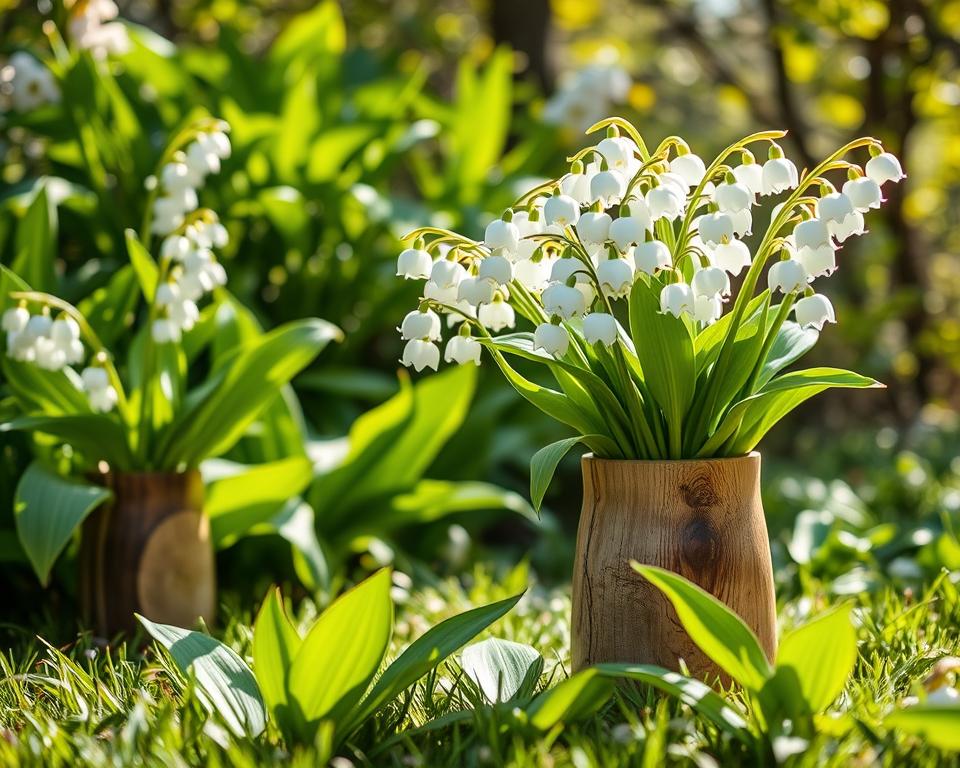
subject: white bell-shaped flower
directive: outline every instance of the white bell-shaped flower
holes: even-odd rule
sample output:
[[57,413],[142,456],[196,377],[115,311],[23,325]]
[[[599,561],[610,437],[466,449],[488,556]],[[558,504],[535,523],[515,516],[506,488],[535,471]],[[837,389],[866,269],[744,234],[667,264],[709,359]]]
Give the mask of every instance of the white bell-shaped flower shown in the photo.
[[601,343],[608,347],[613,345],[618,337],[618,331],[617,322],[613,315],[601,312],[594,312],[584,316],[582,329],[584,337],[589,344]]
[[547,224],[556,224],[563,227],[577,224],[580,214],[580,204],[574,199],[567,195],[562,194],[549,197],[544,206],[544,214]]
[[695,295],[692,315],[697,322],[703,323],[708,325],[717,321],[722,314],[722,310],[723,306],[722,301],[718,296],[700,295]]
[[762,168],[762,195],[777,194],[786,190],[795,188],[798,184],[798,172],[794,162],[784,157],[768,159]]
[[20,362],[33,362],[36,357],[35,339],[24,331],[22,332],[8,332],[6,337],[7,353],[9,357]]
[[712,297],[717,296],[722,298],[730,295],[731,287],[729,276],[726,271],[718,267],[708,266],[695,271],[691,281],[691,287],[695,296],[705,296]]
[[424,311],[414,310],[408,313],[403,319],[400,330],[402,340],[420,339],[439,340],[441,336],[441,325],[440,318],[431,308]]
[[802,290],[805,288],[810,279],[806,269],[797,259],[788,259],[784,261],[779,261],[772,265],[767,273],[767,284],[770,288],[771,294],[774,290],[783,293],[791,293]]
[[445,305],[454,305],[458,300],[458,285],[443,287],[439,286],[435,281],[431,280],[424,285],[424,298],[432,300]]
[[62,315],[51,324],[50,338],[57,349],[63,354],[66,364],[77,364],[83,359],[84,353],[83,345],[80,339],[80,327],[74,319],[66,315]]
[[512,328],[515,324],[515,312],[512,306],[508,302],[500,300],[495,300],[490,303],[486,303],[481,305],[478,310],[478,320],[484,327],[496,332],[506,328]]
[[734,238],[734,226],[732,217],[728,214],[723,212],[705,214],[697,219],[697,227],[700,237],[705,244],[716,245],[724,242],[728,242]]
[[506,221],[502,219],[495,219],[486,226],[484,237],[484,244],[493,251],[502,250],[511,254],[516,253],[519,247],[520,233],[518,227],[511,221]]
[[180,287],[175,283],[166,281],[157,286],[155,297],[155,302],[157,306],[162,307],[170,305],[182,299]]
[[88,401],[91,407],[95,412],[104,413],[111,411],[116,406],[118,399],[117,393],[113,386],[109,385],[101,388],[92,389],[87,392]]
[[733,226],[733,232],[736,237],[741,238],[746,235],[752,234],[752,213],[749,207],[736,212],[728,212],[726,215],[730,216]]
[[653,221],[665,218],[670,221],[674,221],[682,215],[685,204],[685,197],[678,193],[675,185],[665,184],[650,189],[646,194],[645,200]]
[[521,261],[531,258],[539,246],[538,242],[531,237],[542,233],[544,229],[543,213],[541,209],[536,209],[535,218],[531,218],[531,212],[523,210],[514,213],[513,222],[517,228],[520,235],[520,239],[517,250],[513,254],[508,253],[507,256],[515,261]]
[[213,147],[208,142],[201,140],[198,135],[198,139],[191,143],[185,150],[185,163],[192,172],[202,177],[212,173],[219,173],[221,165],[220,158]]
[[441,289],[448,289],[457,287],[461,281],[467,277],[466,269],[459,262],[448,259],[442,259],[435,262],[431,268],[430,281],[434,283]]
[[597,268],[597,276],[602,293],[609,298],[619,298],[629,294],[633,284],[634,272],[632,265],[625,259],[616,258],[601,262]]
[[869,159],[864,169],[867,177],[875,181],[878,185],[882,185],[888,181],[898,182],[905,177],[899,160],[892,153],[884,152]]
[[720,184],[714,189],[713,198],[721,212],[738,212],[749,208],[754,203],[754,197],[749,187],[738,182]]
[[513,278],[513,266],[512,262],[503,256],[497,255],[493,255],[485,258],[480,262],[478,273],[478,278],[489,280],[498,286],[503,286],[508,284]]
[[596,245],[604,243],[608,238],[613,219],[606,213],[589,211],[581,215],[576,227],[580,239],[586,245]]
[[661,313],[670,314],[679,318],[683,313],[692,314],[694,309],[694,295],[690,286],[685,283],[672,283],[663,287],[660,296]]
[[633,256],[634,264],[637,270],[646,274],[653,275],[659,270],[668,268],[672,266],[672,256],[668,247],[661,241],[654,240],[646,242],[641,242],[633,249]]
[[852,202],[847,195],[841,192],[832,192],[821,197],[817,203],[817,218],[824,221],[828,224],[832,222],[837,223],[841,223],[848,216],[854,213],[855,210]]
[[819,246],[815,248],[806,247],[798,248],[796,258],[803,266],[810,277],[826,276],[831,274],[837,269],[835,250],[831,244]]
[[836,323],[835,311],[829,299],[821,293],[799,299],[794,306],[794,310],[797,323],[804,328],[812,327],[821,331],[825,323]]
[[651,215],[649,207],[645,199],[641,197],[631,197],[626,204],[629,212],[629,216],[639,219],[646,231],[653,231],[653,218]]
[[736,277],[744,267],[749,267],[751,263],[751,254],[746,244],[739,240],[734,239],[727,243],[718,244],[709,255],[711,264],[725,270]]
[[541,299],[544,308],[548,315],[556,315],[566,320],[582,314],[586,311],[586,300],[584,294],[580,291],[563,283],[552,283],[542,292]]
[[768,285],[771,292],[778,290],[784,294],[802,290],[809,281],[809,276],[803,264],[793,258],[773,263],[768,272]]
[[18,306],[6,310],[3,314],[2,319],[2,330],[8,333],[20,333],[25,329],[30,318],[30,314],[26,307]]
[[578,281],[586,279],[585,269],[584,265],[579,259],[571,257],[559,258],[553,263],[549,277],[551,282],[566,283],[570,277],[575,275]]
[[48,314],[32,315],[28,321],[23,331],[23,335],[35,341],[38,339],[49,335],[53,324],[52,318]]
[[457,296],[459,301],[463,301],[474,306],[478,306],[492,301],[496,291],[497,285],[492,280],[475,277],[467,277],[459,283]]
[[831,237],[826,222],[820,219],[810,219],[805,221],[801,221],[795,228],[793,234],[793,240],[797,249],[810,248],[817,248],[821,246],[831,244]]
[[63,350],[50,338],[46,336],[41,336],[34,343],[34,364],[38,367],[50,371],[56,371],[62,369],[66,364],[66,356]]
[[107,388],[110,384],[108,373],[104,368],[97,366],[90,366],[83,369],[81,373],[81,380],[84,390],[88,392]]
[[407,248],[400,253],[397,263],[397,275],[406,279],[426,279],[430,277],[433,264],[432,257],[428,251],[416,248]]
[[[594,175],[600,170],[596,163],[589,163],[581,173],[571,173],[564,177],[560,184],[560,190],[563,195],[568,196],[576,202],[578,206],[591,204],[591,182]],[[553,223],[547,217],[546,224]]]
[[401,363],[407,367],[413,367],[418,373],[426,367],[437,370],[440,359],[440,349],[435,343],[418,339],[412,339],[405,345],[401,359]]
[[706,172],[706,167],[704,161],[698,156],[692,153],[676,156],[669,164],[670,172],[683,178],[688,187],[695,187],[701,182]]
[[883,201],[882,193],[880,185],[872,179],[867,177],[853,178],[844,183],[842,191],[851,201],[855,209],[862,213],[879,208]]
[[751,194],[755,197],[763,193],[763,166],[756,163],[746,163],[733,168],[733,175],[737,182],[750,190]]
[[185,189],[193,189],[195,185],[195,179],[191,175],[189,167],[184,162],[169,162],[161,168],[160,175],[160,184],[163,189],[172,192],[181,191]]
[[607,208],[620,202],[627,189],[627,179],[617,170],[599,171],[591,180],[591,201],[599,201],[602,207]]
[[828,227],[831,233],[840,244],[850,237],[856,235],[863,235],[866,231],[866,227],[864,215],[859,211],[855,211],[850,214],[840,223],[829,222]]
[[609,229],[609,237],[614,243],[620,253],[626,253],[630,246],[643,242],[648,231],[652,226],[651,222],[641,216],[621,216],[612,222]]
[[185,237],[181,235],[171,235],[162,240],[160,251],[161,258],[165,260],[178,261],[183,261],[193,248],[191,242]]
[[537,260],[530,259],[518,262],[515,268],[515,280],[529,290],[539,293],[550,281],[550,273],[557,260],[544,257]]
[[562,326],[549,323],[542,323],[535,328],[534,337],[534,348],[544,350],[555,357],[561,357],[567,352],[569,345],[569,336],[567,330]]
[[458,334],[454,336],[447,342],[444,353],[444,360],[449,363],[465,364],[471,362],[478,366],[481,364],[481,358],[482,346],[476,339]]
[[191,300],[183,300],[172,303],[167,310],[169,320],[175,324],[183,331],[188,331],[192,329],[199,318],[199,310],[196,304]]
[[661,186],[668,186],[672,187],[680,199],[685,201],[688,193],[688,188],[684,178],[669,171],[659,174],[658,179]]
[[161,344],[180,342],[182,335],[182,331],[181,326],[172,319],[168,317],[154,319],[151,328],[151,333],[154,343]]
[[600,141],[597,145],[597,150],[607,162],[609,168],[631,176],[635,163],[635,156],[638,149],[636,144],[629,138],[617,136],[618,137],[608,137]]

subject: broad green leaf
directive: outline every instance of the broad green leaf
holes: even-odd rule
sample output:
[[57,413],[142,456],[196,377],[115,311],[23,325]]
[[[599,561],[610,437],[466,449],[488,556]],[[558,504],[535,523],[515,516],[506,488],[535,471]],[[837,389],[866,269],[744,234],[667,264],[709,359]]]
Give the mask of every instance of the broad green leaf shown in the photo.
[[253,656],[254,672],[267,709],[278,725],[286,738],[290,738],[293,732],[294,720],[288,708],[289,677],[293,662],[303,641],[285,613],[279,588],[271,588],[263,602],[254,624],[253,645]]
[[241,466],[237,474],[217,480],[208,486],[204,510],[210,519],[212,539],[216,547],[228,546],[250,528],[273,518],[290,497],[300,494],[312,480],[313,472],[311,463],[305,456],[286,459],[252,467]]
[[534,509],[539,512],[544,496],[552,480],[558,464],[567,453],[576,443],[581,442],[581,437],[577,436],[552,443],[538,450],[531,459],[531,499]]
[[494,703],[510,701],[531,689],[538,679],[543,666],[543,656],[535,649],[528,645],[495,638],[491,638],[469,646],[462,653],[461,665],[465,673],[477,686],[488,702]]
[[613,692],[614,687],[612,681],[594,668],[588,668],[577,673],[555,686],[539,694],[526,709],[530,725],[543,732],[550,731],[560,723],[570,723],[592,717],[606,704]]
[[604,663],[596,666],[597,671],[606,676],[636,680],[646,683],[683,702],[700,714],[710,720],[723,731],[748,744],[753,741],[743,714],[725,700],[711,688],[702,682],[654,665],[645,665]]
[[788,667],[794,669],[808,714],[816,714],[830,706],[841,692],[854,668],[857,656],[857,641],[849,606],[838,606],[784,636],[780,642],[776,663],[777,670]]
[[953,705],[939,705],[919,704],[913,706],[899,709],[887,716],[884,720],[885,725],[914,735],[921,738],[930,745],[943,750],[960,751],[960,707]]
[[669,458],[679,458],[681,437],[684,419],[693,397],[696,378],[693,338],[690,325],[685,320],[660,311],[659,296],[644,277],[635,282],[629,300],[631,334],[646,385],[650,393],[663,412],[667,423],[670,445]]
[[382,569],[340,597],[324,611],[305,637],[291,669],[288,694],[304,719],[306,731],[303,735],[310,739],[321,720],[328,719],[338,724],[357,705],[379,668],[389,643],[393,624],[393,604],[390,596],[391,574],[389,569]]
[[142,294],[148,303],[152,303],[156,290],[159,277],[159,270],[151,255],[139,240],[134,230],[128,228],[125,232],[125,240],[129,259],[137,277]]
[[781,370],[794,362],[815,346],[819,338],[819,331],[813,328],[802,329],[796,322],[786,321],[781,327],[768,353],[757,381],[757,387],[761,389]]
[[313,319],[288,323],[244,346],[199,389],[188,396],[178,417],[167,429],[165,440],[161,443],[159,465],[164,467],[197,466],[204,458],[220,455],[231,448],[269,404],[279,395],[281,388],[309,364],[330,341],[340,337],[340,330],[322,320]]
[[339,6],[334,0],[323,0],[310,10],[295,17],[286,24],[282,32],[275,40],[268,55],[272,65],[281,73],[296,58],[309,58],[326,56],[339,57],[345,49],[346,41],[346,32]]
[[0,432],[18,431],[50,435],[71,446],[85,457],[90,465],[94,465],[100,460],[104,460],[115,470],[130,470],[133,466],[134,460],[130,452],[126,433],[115,420],[103,414],[88,413],[53,415],[23,416],[0,424]]
[[53,563],[84,519],[97,507],[111,498],[111,492],[104,487],[80,483],[51,472],[35,461],[26,469],[17,486],[14,503],[14,514],[17,531],[24,550],[41,582],[46,586]]
[[451,654],[482,632],[512,609],[523,595],[521,594],[488,605],[475,608],[441,622],[412,643],[383,673],[359,707],[350,713],[344,726],[345,733],[362,723],[382,706],[395,698],[406,689],[445,660]]
[[299,497],[294,497],[287,502],[269,523],[280,536],[290,543],[293,548],[293,563],[296,574],[306,588],[313,592],[329,590],[330,580],[330,567],[316,533],[315,514],[313,508]]
[[166,648],[173,660],[184,674],[192,674],[196,681],[199,697],[207,710],[218,715],[233,734],[239,737],[256,737],[264,730],[266,722],[264,706],[254,675],[240,657],[230,648],[209,635],[151,621],[137,614],[138,620],[155,640]]
[[53,416],[75,414],[92,414],[91,409],[78,374],[69,367],[59,371],[49,371],[32,364],[17,361],[3,354],[0,363],[8,387],[16,397],[23,411],[31,414]]
[[680,575],[658,567],[640,564],[634,561],[631,566],[661,591],[670,600],[684,628],[700,649],[722,669],[745,688],[757,692],[772,673],[769,662],[752,631],[738,616],[719,600]]
[[15,255],[12,264],[12,270],[38,291],[53,291],[56,286],[56,278],[54,268],[55,254],[58,238],[58,219],[56,206],[50,199],[46,182],[42,179],[35,187],[33,198],[24,215],[17,225],[15,240]]
[[[733,317],[733,312],[726,312],[717,322],[707,326],[698,333],[695,340],[695,350],[698,374],[708,368],[717,358]],[[765,304],[769,295],[769,291],[765,290],[750,301],[745,309],[743,325],[751,321]],[[738,335],[743,331],[741,326]]]
[[135,311],[140,295],[137,275],[132,265],[128,263],[114,273],[107,284],[96,289],[77,305],[79,312],[83,315],[102,343],[109,348],[130,328],[135,318]]

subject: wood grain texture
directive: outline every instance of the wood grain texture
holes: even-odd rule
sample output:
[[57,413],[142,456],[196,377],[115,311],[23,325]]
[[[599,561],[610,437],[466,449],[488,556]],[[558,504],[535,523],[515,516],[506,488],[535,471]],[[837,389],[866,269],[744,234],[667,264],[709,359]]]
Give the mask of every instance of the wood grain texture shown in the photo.
[[668,600],[628,564],[632,560],[669,569],[691,580],[730,606],[753,630],[770,660],[776,653],[776,608],[769,542],[760,495],[760,456],[756,453],[737,458],[681,461],[615,461],[583,456],[582,465],[584,489],[573,580],[572,627],[572,658],[574,671],[599,662],[650,663],[677,670],[681,658],[696,677],[718,677],[719,669],[691,642]]
[[209,624],[215,620],[216,596],[215,565],[208,520],[203,514],[204,488],[199,472],[184,473],[130,473],[106,475],[100,479],[114,492],[114,501],[91,514],[83,525],[80,560],[82,597],[86,614],[100,636],[110,637],[119,632],[132,632],[135,624],[134,613],[140,613],[153,621],[187,627],[193,626],[200,615]]

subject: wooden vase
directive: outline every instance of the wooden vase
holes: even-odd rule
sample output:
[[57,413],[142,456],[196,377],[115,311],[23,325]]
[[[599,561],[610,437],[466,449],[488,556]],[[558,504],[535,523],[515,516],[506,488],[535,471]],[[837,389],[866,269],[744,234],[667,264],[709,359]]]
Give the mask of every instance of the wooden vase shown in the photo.
[[760,495],[760,454],[754,453],[742,457],[704,460],[644,461],[602,460],[589,455],[582,457],[583,505],[578,531],[572,597],[572,662],[574,671],[601,662],[647,663],[678,671],[681,658],[695,677],[727,679],[687,636],[673,608],[661,592],[630,567],[631,559],[677,572],[723,601],[751,627],[771,661],[776,653],[776,608],[769,542]]
[[139,613],[153,621],[191,628],[200,616],[209,624],[215,619],[216,597],[215,565],[208,518],[203,514],[204,488],[198,471],[182,473],[122,473],[106,475],[101,480],[114,492],[113,500],[93,512],[83,523],[80,558],[82,603],[88,620],[100,636],[111,637],[120,632],[133,632],[136,623],[134,613]]

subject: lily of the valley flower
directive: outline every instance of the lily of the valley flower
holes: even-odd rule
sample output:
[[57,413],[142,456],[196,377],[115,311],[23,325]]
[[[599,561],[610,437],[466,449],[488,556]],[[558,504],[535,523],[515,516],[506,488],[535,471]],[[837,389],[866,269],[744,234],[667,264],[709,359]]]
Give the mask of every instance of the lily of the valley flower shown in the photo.
[[729,276],[726,271],[718,267],[709,266],[698,270],[693,276],[691,283],[691,288],[695,296],[718,297],[726,297],[730,295],[731,286]]
[[733,168],[732,172],[737,182],[750,190],[751,194],[755,197],[763,193],[764,188],[763,183],[763,166],[754,162],[741,164]]
[[833,192],[822,197],[818,202],[817,207],[818,217],[826,223],[829,233],[841,243],[852,235],[858,235],[863,233],[865,224],[863,214],[856,210],[851,199],[844,193]]
[[502,250],[511,254],[518,250],[520,238],[520,232],[517,226],[511,221],[500,219],[495,219],[488,224],[485,231],[484,244],[493,251]]
[[796,187],[798,183],[798,172],[794,163],[783,156],[769,159],[762,167],[762,195],[776,194]]
[[542,349],[555,357],[561,357],[566,353],[569,347],[569,336],[567,330],[562,326],[549,323],[542,323],[535,328],[534,337],[534,349]]
[[478,278],[482,280],[489,280],[497,286],[503,286],[508,284],[513,278],[513,263],[504,257],[499,255],[492,255],[482,259],[478,272]]
[[440,318],[433,310],[427,309],[423,311],[417,310],[410,312],[405,316],[400,328],[402,340],[425,339],[435,341],[441,339],[441,325]]
[[679,193],[675,185],[663,184],[649,190],[644,198],[651,216],[654,221],[664,218],[671,222],[682,216],[685,206],[685,200],[683,194]]
[[892,153],[884,152],[869,159],[864,169],[868,178],[881,185],[888,181],[898,182],[906,176],[903,172],[899,161]]
[[587,342],[591,344],[601,343],[607,346],[612,346],[618,338],[618,331],[616,319],[611,314],[600,312],[595,312],[583,316],[583,334]]
[[821,331],[825,323],[836,323],[835,310],[827,297],[821,294],[816,294],[798,300],[794,306],[794,310],[797,322],[803,328],[815,328]]
[[597,277],[603,294],[610,298],[619,298],[625,296],[629,293],[633,283],[634,273],[632,266],[627,260],[616,258],[601,262],[597,268]]
[[433,261],[431,255],[427,251],[417,248],[407,248],[401,252],[398,258],[397,269],[397,275],[409,279],[426,279],[430,277]]
[[844,183],[842,191],[851,201],[855,209],[864,214],[871,209],[876,209],[880,207],[883,201],[881,187],[876,181],[868,177],[853,178]]
[[548,315],[555,315],[565,320],[583,314],[586,310],[586,303],[584,295],[574,287],[570,287],[563,283],[551,283],[543,292],[541,297],[544,308]]
[[670,172],[676,174],[684,179],[689,187],[693,187],[699,184],[706,172],[706,167],[704,161],[698,156],[690,152],[680,155],[670,161]]
[[650,221],[642,216],[629,215],[618,218],[612,222],[609,228],[609,238],[613,241],[620,253],[626,253],[630,246],[644,241],[647,232],[651,227]]
[[721,212],[728,212],[735,213],[749,208],[755,199],[747,186],[737,182],[733,183],[724,183],[717,186],[713,195],[713,199]]
[[672,257],[669,249],[663,241],[654,240],[638,244],[633,251],[634,264],[637,270],[646,274],[652,275],[659,270],[669,268],[672,264]]
[[597,173],[591,180],[591,200],[599,201],[603,208],[607,208],[620,202],[626,190],[627,180],[622,173],[615,170],[608,170]]
[[685,283],[672,283],[663,287],[660,296],[661,313],[669,314],[679,318],[683,313],[692,314],[694,307],[694,295],[690,286]]
[[557,224],[561,226],[567,226],[576,224],[580,215],[580,206],[578,202],[568,195],[560,194],[549,197],[544,206],[544,216],[548,224]]
[[734,239],[728,242],[719,244],[709,255],[712,265],[717,266],[735,276],[739,274],[744,267],[749,267],[751,263],[751,257],[748,247],[742,241]]
[[28,113],[44,105],[58,103],[61,97],[59,88],[50,70],[26,52],[18,51],[11,55],[7,63],[0,71],[0,94],[8,94],[10,106],[17,112]]
[[598,245],[604,243],[610,236],[612,221],[611,217],[605,212],[594,212],[590,211],[581,215],[576,227],[578,235],[585,245]]
[[477,306],[493,301],[497,286],[494,281],[477,277],[467,277],[460,282],[457,288],[457,297],[459,301],[464,301],[470,305]]
[[708,245],[715,245],[733,240],[734,234],[734,222],[729,214],[721,212],[706,214],[699,218],[697,227],[701,238]]
[[471,362],[479,366],[481,362],[482,345],[476,339],[458,334],[448,340],[444,353],[444,360],[447,362],[454,362],[458,364],[465,364]]
[[435,343],[418,339],[412,339],[405,345],[400,363],[408,367],[412,366],[418,372],[422,371],[426,366],[436,371],[439,365],[440,353],[439,347]]
[[94,411],[102,413],[111,411],[116,406],[118,399],[117,392],[111,384],[106,370],[98,366],[91,366],[84,369],[81,373],[81,380],[83,388],[87,395],[89,404]]
[[809,279],[807,271],[802,263],[792,258],[774,263],[768,271],[768,285],[771,292],[778,290],[783,294],[799,291],[806,287]]
[[497,332],[505,328],[512,328],[515,324],[515,312],[512,306],[505,301],[495,299],[491,302],[480,305],[477,317],[480,323],[485,327]]

